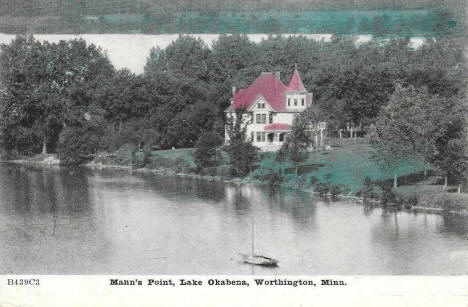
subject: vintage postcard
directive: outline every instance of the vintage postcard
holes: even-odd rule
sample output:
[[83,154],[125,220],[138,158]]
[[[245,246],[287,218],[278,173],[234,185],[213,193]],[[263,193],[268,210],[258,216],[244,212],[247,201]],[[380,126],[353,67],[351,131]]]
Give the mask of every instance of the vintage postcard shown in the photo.
[[241,0],[76,0],[0,0],[0,306],[152,306],[229,306],[389,305],[466,306],[468,302],[468,153],[464,0]]

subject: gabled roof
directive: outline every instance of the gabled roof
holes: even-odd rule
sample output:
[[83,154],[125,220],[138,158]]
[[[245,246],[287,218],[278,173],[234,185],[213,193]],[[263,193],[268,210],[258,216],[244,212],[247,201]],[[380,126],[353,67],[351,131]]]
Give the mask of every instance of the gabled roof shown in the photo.
[[295,69],[288,87],[284,85],[279,78],[279,76],[273,73],[263,73],[253,81],[251,85],[245,89],[242,89],[235,93],[232,98],[233,102],[231,106],[225,111],[229,112],[243,107],[247,109],[253,104],[260,95],[264,98],[275,111],[286,111],[286,98],[285,93],[288,91],[294,91],[307,92],[304,86],[297,70]]
[[274,73],[265,73],[258,76],[248,88],[241,90],[234,94],[232,98],[233,100],[232,109],[238,109],[244,107],[247,109],[251,106],[260,95],[266,100],[275,111],[285,110],[285,95],[286,87]]
[[299,74],[297,70],[294,70],[293,74],[289,83],[288,87],[290,90],[297,91],[306,92],[306,90],[301,79]]

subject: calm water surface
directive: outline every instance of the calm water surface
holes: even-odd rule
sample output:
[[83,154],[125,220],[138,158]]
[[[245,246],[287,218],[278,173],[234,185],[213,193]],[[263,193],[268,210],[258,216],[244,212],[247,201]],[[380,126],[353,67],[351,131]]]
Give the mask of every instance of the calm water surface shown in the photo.
[[[468,273],[468,218],[384,211],[380,209],[364,210],[362,206],[344,201],[329,203],[317,200],[307,194],[249,185],[242,186],[176,177],[164,177],[151,174],[137,175],[113,171],[94,172],[81,170],[40,170],[17,166],[4,166],[0,167],[0,274],[270,274],[350,274],[357,275],[380,274],[420,274],[431,275]],[[278,258],[281,266],[273,269],[255,267],[241,262],[237,253],[251,251],[252,220],[254,227],[255,252]]]

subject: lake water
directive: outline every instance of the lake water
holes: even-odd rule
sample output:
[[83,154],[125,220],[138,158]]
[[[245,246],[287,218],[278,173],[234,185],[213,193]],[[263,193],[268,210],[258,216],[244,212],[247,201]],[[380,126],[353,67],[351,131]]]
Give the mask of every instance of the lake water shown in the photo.
[[[113,64],[117,69],[126,68],[135,73],[142,73],[152,47],[166,48],[172,42],[178,38],[179,34],[161,34],[157,35],[139,34],[81,34],[77,35],[69,34],[34,34],[35,38],[42,41],[57,42],[61,40],[67,40],[81,38],[88,42],[101,47],[106,53]],[[193,36],[202,39],[207,45],[211,46],[212,42],[218,38],[220,34],[194,34]],[[306,37],[317,40],[331,40],[332,34],[304,34]],[[267,38],[269,34],[248,34],[249,39],[255,42],[259,42],[263,39]],[[0,33],[0,44],[4,43],[9,44],[15,35]],[[418,47],[424,42],[424,38],[418,37],[413,37],[410,42],[414,47]],[[371,35],[357,35],[356,39],[358,43],[369,41],[372,37]],[[293,35],[299,34],[284,34],[284,36]]]
[[[320,201],[308,194],[274,189],[262,186],[232,184],[150,174],[131,174],[123,171],[47,170],[0,164],[0,274],[258,274],[365,275],[422,274],[429,275],[468,274],[468,217],[385,211],[380,209],[365,210],[361,205],[346,201],[330,202]],[[279,268],[255,267],[241,262],[237,252],[250,252],[252,244],[252,224],[254,231],[255,252],[280,259]]]

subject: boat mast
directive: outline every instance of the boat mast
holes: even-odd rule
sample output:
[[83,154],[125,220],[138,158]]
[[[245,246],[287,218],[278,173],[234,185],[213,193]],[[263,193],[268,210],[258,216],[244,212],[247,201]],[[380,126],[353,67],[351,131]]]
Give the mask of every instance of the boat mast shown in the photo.
[[254,255],[254,208],[252,203],[252,221],[251,226],[252,224],[251,235],[251,254]]

